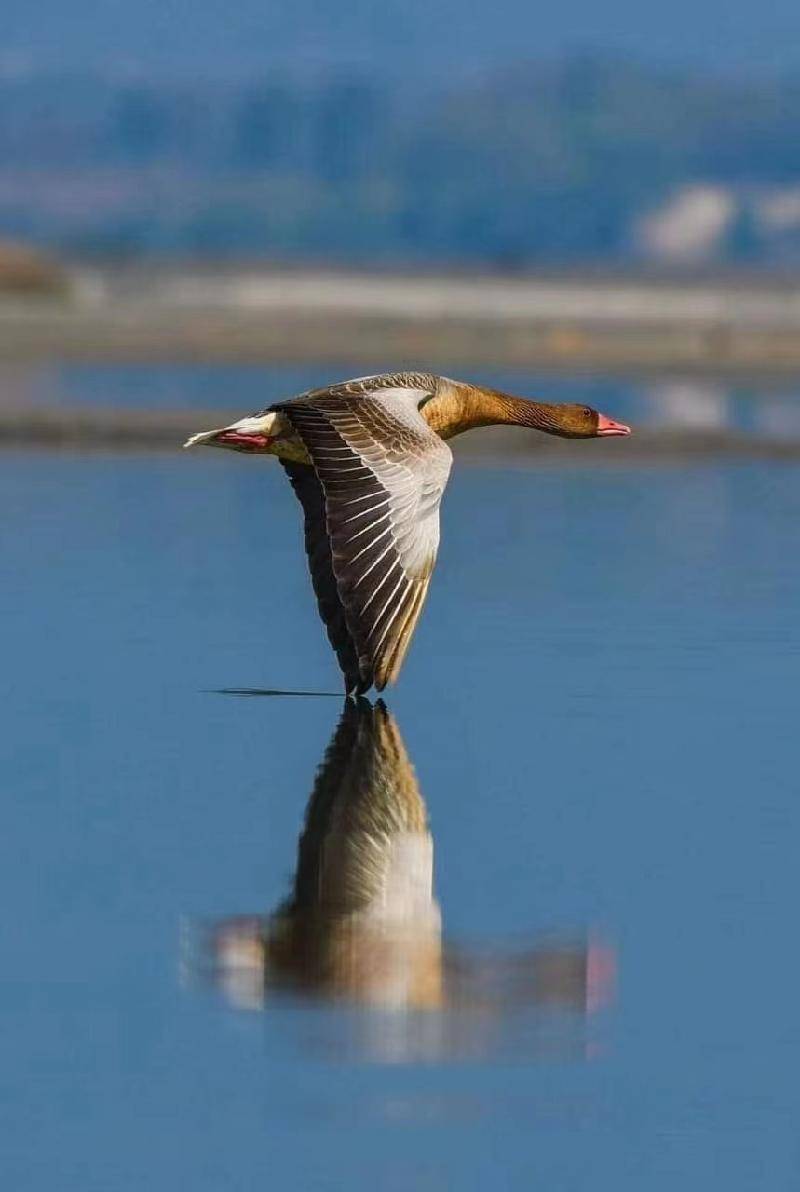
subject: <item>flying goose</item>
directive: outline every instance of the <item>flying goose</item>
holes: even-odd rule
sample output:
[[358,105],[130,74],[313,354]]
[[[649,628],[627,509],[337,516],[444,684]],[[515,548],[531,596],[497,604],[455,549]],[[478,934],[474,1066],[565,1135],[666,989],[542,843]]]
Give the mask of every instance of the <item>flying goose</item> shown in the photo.
[[250,454],[277,455],[304,509],[305,545],[319,610],[343,674],[347,694],[361,694],[373,686],[379,691],[397,677],[425,599],[439,544],[439,507],[453,458],[445,440],[474,427],[503,424],[533,428],[568,439],[629,435],[630,429],[583,404],[551,404],[518,398],[493,389],[422,372],[395,372],[355,379],[312,390],[221,428],[192,435],[183,446],[218,446]]

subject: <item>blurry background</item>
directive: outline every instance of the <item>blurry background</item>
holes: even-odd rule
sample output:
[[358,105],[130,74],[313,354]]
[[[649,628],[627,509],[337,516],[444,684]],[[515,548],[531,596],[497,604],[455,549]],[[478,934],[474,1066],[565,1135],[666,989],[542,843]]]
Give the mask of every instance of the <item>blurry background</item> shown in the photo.
[[537,41],[498,61],[498,52],[471,61],[456,40],[442,61],[427,52],[425,31],[403,38],[390,19],[373,52],[349,62],[345,42],[324,61],[303,56],[284,29],[285,52],[260,66],[214,59],[200,72],[178,56],[157,65],[109,58],[97,63],[55,61],[45,53],[2,57],[0,148],[4,160],[0,213],[9,232],[74,253],[173,254],[404,264],[462,264],[514,271],[550,262],[790,264],[798,258],[800,215],[796,114],[800,74],[744,72],[721,60],[665,66],[634,54],[599,50],[543,55]]
[[[728,448],[739,431],[788,452],[800,433],[791,384],[800,362],[800,136],[800,15],[787,0],[764,12],[715,0],[646,13],[624,0],[597,7],[579,0],[542,11],[512,0],[467,12],[454,3],[238,5],[89,3],[5,6],[0,73],[0,341],[0,436],[171,444],[193,421],[164,412],[199,405],[250,409],[327,377],[408,365],[567,393],[541,373],[625,377],[637,425],[690,431],[678,446],[696,450],[700,430]],[[675,447],[663,436],[629,445],[637,455]],[[57,367],[103,360],[125,366],[116,372]],[[94,405],[92,417],[66,417],[63,403]],[[240,365],[223,379],[204,364]],[[281,375],[240,367],[269,364],[288,369]],[[578,400],[597,397],[591,386],[579,387]]]
[[204,0],[199,4],[87,0],[69,9],[52,0],[35,7],[13,0],[5,6],[0,78],[0,217],[7,232],[72,253],[144,254],[439,265],[458,263],[508,271],[554,262],[778,264],[796,262],[800,243],[800,200],[797,102],[800,91],[800,17],[790,0],[775,0],[768,12],[715,0],[645,13],[631,0],[611,0],[600,8],[583,0],[543,9],[515,0],[465,10],[456,0],[328,4],[306,0],[290,5],[241,0],[232,9]]

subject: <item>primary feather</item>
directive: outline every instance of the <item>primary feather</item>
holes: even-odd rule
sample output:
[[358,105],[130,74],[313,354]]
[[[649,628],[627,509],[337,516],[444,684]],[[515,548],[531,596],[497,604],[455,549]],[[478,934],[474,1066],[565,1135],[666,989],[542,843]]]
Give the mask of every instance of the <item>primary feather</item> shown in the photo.
[[[373,685],[379,690],[397,676],[424,602],[439,543],[439,506],[453,460],[448,446],[428,427],[418,408],[435,390],[435,379],[424,374],[389,374],[312,392],[271,408],[285,416],[308,452],[319,491],[308,477],[298,480],[296,464],[284,464],[305,511],[307,552],[320,611],[343,670],[348,691],[365,691]],[[318,542],[323,513],[327,552]]]

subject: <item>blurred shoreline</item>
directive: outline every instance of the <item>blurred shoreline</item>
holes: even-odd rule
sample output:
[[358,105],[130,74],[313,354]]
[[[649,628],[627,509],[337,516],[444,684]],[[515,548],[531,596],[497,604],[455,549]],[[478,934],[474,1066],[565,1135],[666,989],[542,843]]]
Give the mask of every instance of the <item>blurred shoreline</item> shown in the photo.
[[[74,262],[54,264],[53,285],[32,289],[30,269],[20,274],[27,285],[0,295],[0,365],[12,369],[67,364],[151,366],[298,365],[366,373],[390,368],[419,367],[465,376],[473,369],[532,370],[553,376],[640,379],[679,388],[677,404],[692,406],[687,424],[645,426],[629,442],[606,444],[602,453],[577,445],[497,428],[457,441],[456,454],[468,459],[614,465],[711,457],[800,460],[800,440],[793,422],[744,428],[729,422],[716,387],[756,379],[763,396],[786,389],[800,373],[800,277],[752,272],[677,274],[582,269],[522,276],[465,272],[380,272],[254,264]],[[26,402],[19,389],[0,380],[0,447],[123,451],[174,450],[197,428],[228,424],[232,409],[197,409],[145,398],[147,408],[124,408],[104,398],[96,404]],[[48,282],[46,260],[37,275]]]
[[364,370],[411,366],[450,370],[478,367],[524,368],[614,376],[751,377],[784,379],[800,373],[800,277],[745,272],[690,276],[582,271],[513,276],[461,273],[373,273],[350,270],[244,266],[77,264],[65,266],[63,288],[53,295],[0,295],[0,362],[52,360],[93,362],[248,363],[363,363]]

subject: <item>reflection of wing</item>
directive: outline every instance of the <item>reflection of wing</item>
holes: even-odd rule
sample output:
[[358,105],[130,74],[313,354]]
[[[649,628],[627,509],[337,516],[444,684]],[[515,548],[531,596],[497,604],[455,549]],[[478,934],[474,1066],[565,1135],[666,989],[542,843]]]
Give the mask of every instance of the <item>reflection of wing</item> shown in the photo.
[[429,914],[432,901],[432,846],[427,826],[426,809],[397,727],[383,704],[370,705],[366,700],[348,701],[317,777],[307,811],[304,830],[300,840],[293,896],[284,914],[316,917],[360,916],[394,920]]
[[[345,672],[348,690],[382,689],[398,673],[425,598],[439,543],[439,503],[448,478],[452,457],[449,448],[427,425],[417,409],[435,388],[435,380],[423,374],[396,374],[320,390],[274,407],[287,417],[308,451],[322,494],[314,496],[309,482],[298,483],[296,470],[287,468],[306,513],[306,542],[321,613]],[[356,682],[342,634],[342,617],[357,657],[358,677]],[[322,511],[331,554],[310,550],[322,531]],[[335,582],[339,605],[332,600],[331,576]],[[309,520],[320,523],[320,531],[309,531]]]

